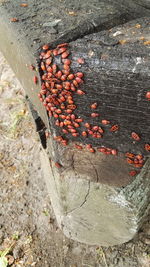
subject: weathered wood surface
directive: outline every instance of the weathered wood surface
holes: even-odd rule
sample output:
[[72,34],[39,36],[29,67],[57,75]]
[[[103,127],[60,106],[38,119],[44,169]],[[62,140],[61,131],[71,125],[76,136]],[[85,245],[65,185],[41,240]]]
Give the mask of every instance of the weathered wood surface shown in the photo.
[[[140,152],[143,154],[148,155],[144,148],[144,143],[149,143],[150,129],[149,117],[150,115],[150,105],[145,96],[149,88],[150,66],[149,45],[144,45],[144,43],[149,37],[149,26],[150,20],[146,18],[128,23],[121,27],[114,28],[110,31],[105,31],[89,35],[74,42],[70,42],[70,49],[72,62],[71,69],[73,73],[80,71],[84,73],[84,78],[85,82],[79,87],[87,94],[80,96],[75,93],[73,97],[77,108],[75,111],[76,114],[92,125],[98,125],[105,128],[104,139],[88,138],[82,137],[81,132],[88,129],[84,126],[79,128],[80,138],[72,138],[70,134],[69,139],[80,142],[89,143],[96,147],[104,143],[107,147],[112,146],[122,152],[131,151],[136,154]],[[112,124],[118,124],[121,129],[116,133],[109,132],[110,126],[103,126],[100,122],[103,118],[112,122]],[[136,143],[131,137],[132,131],[139,133],[141,141]],[[85,64],[80,65],[76,60],[82,56],[85,60]],[[96,101],[98,105],[95,111],[90,108],[90,105]],[[90,115],[93,112],[97,112],[101,115],[96,118],[91,118]],[[61,65],[56,58],[56,62],[61,70]],[[140,41],[141,37],[146,39]],[[58,135],[62,132],[60,128]],[[125,42],[124,45],[120,43]],[[141,28],[135,28],[139,26]]]
[[[41,153],[44,173],[59,226],[63,229],[64,233],[71,238],[90,244],[112,245],[126,242],[133,237],[146,217],[149,209],[150,179],[148,153],[143,150],[144,143],[149,143],[150,127],[149,119],[150,111],[150,104],[144,97],[146,92],[149,88],[149,71],[150,67],[149,54],[149,45],[144,45],[144,41],[149,41],[149,16],[150,12],[148,1],[95,1],[39,1],[35,2],[28,0],[28,8],[20,8],[20,1],[2,2],[0,8],[1,19],[0,24],[0,33],[1,39],[0,48],[22,84],[33,106],[32,110],[36,109],[38,113],[34,114],[34,119],[37,125],[37,130],[41,135],[42,141],[45,147],[45,138],[43,134],[46,126],[42,126],[40,117],[53,136],[60,133],[58,128],[54,126],[53,119],[49,120],[43,105],[39,101],[37,95],[40,89],[40,82],[37,86],[33,82],[33,76],[37,75],[40,80],[40,74],[29,70],[29,64],[36,64],[40,46],[44,43],[50,43],[53,48],[60,42],[70,42],[70,47],[72,62],[72,71],[82,71],[85,75],[85,82],[81,87],[87,93],[82,96],[74,95],[78,116],[82,116],[84,120],[94,124],[100,124],[100,119],[107,119],[120,125],[120,131],[112,133],[105,127],[105,133],[103,139],[86,138],[73,138],[69,135],[69,145],[65,147],[60,146],[51,138],[47,139],[47,155],[51,159],[50,164],[45,152]],[[127,150],[136,154],[141,153],[145,155],[145,164],[139,175],[134,178],[129,176],[130,166],[125,162],[124,154]],[[105,146],[118,149],[119,153],[118,157],[104,155],[98,152],[93,154],[85,150],[77,151],[74,147],[74,142],[85,144],[90,142],[94,147]],[[100,118],[91,120],[89,107],[92,102],[98,102],[98,109],[95,111],[100,113]],[[137,131],[141,136],[141,142],[134,142],[130,137],[131,131]],[[81,66],[75,62],[80,56],[85,58],[85,64]],[[58,171],[54,166],[54,162],[61,162],[62,168]],[[17,17],[19,21],[15,23],[10,22],[11,17]]]

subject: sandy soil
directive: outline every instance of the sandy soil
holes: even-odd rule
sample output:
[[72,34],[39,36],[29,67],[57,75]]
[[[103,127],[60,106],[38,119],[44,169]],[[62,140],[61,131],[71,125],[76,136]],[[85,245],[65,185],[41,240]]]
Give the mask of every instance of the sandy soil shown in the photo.
[[38,155],[41,148],[39,140],[25,102],[22,87],[0,53],[0,147],[0,241],[0,254],[4,251],[9,262],[9,266],[18,267],[24,266],[49,267],[111,267],[115,266],[120,267],[135,267],[139,266],[146,267],[150,266],[150,227],[147,221],[141,230],[134,240],[123,245],[106,248],[99,246],[89,246],[68,240],[58,228],[47,191],[45,183],[43,179],[41,167]]

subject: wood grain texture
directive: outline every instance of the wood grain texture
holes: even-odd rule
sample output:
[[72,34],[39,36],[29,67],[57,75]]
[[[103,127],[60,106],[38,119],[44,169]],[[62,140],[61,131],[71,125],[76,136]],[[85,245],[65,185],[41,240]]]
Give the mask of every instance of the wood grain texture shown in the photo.
[[[144,144],[150,142],[150,103],[146,100],[145,95],[149,88],[150,67],[149,46],[143,43],[149,38],[149,26],[150,20],[147,18],[143,19],[139,19],[115,28],[110,31],[105,31],[89,35],[70,43],[70,57],[72,61],[71,69],[73,73],[80,71],[84,73],[84,83],[79,87],[87,94],[80,96],[74,92],[73,97],[77,108],[74,113],[85,120],[79,129],[80,137],[74,138],[68,135],[69,140],[81,142],[82,144],[90,143],[95,147],[102,145],[108,147],[115,148],[124,153],[128,151],[132,152],[136,154],[141,153],[148,156],[148,152],[145,151]],[[101,126],[105,132],[102,139],[98,139],[90,137],[86,138],[81,136],[81,132],[87,130],[84,126],[85,121],[93,125]],[[111,125],[118,124],[120,128],[115,134],[110,131],[111,126],[104,126],[100,121],[104,119],[110,120]],[[96,101],[98,105],[95,111],[101,115],[96,118],[91,118],[92,111],[90,105]],[[131,139],[131,132],[137,132],[142,139],[138,142]],[[81,57],[85,59],[85,64],[81,65],[76,60]],[[55,62],[61,68],[57,58]],[[58,135],[62,132],[57,127]],[[140,40],[141,36],[144,40]]]

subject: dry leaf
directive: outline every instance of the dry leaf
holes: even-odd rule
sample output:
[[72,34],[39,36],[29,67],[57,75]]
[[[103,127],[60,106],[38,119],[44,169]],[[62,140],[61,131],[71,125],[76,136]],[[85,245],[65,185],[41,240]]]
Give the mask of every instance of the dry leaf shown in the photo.
[[123,45],[128,42],[127,41],[127,40],[119,40],[119,42],[122,46]]
[[146,41],[145,40],[144,45],[150,45],[150,41]]
[[135,27],[136,28],[141,28],[141,25],[140,24],[136,24]]
[[68,14],[72,16],[77,16],[77,13],[73,11],[69,11]]
[[10,21],[13,22],[18,22],[18,19],[16,18],[11,18]]
[[19,5],[22,7],[27,7],[29,5],[27,3],[23,3]]

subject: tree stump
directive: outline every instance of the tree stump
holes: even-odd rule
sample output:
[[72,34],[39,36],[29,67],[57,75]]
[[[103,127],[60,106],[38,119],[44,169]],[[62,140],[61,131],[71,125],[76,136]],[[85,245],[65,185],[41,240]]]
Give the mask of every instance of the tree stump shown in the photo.
[[[149,38],[149,1],[114,1],[99,1],[90,1],[78,3],[78,1],[70,1],[63,3],[59,1],[37,1],[36,5],[29,0],[28,8],[22,7],[16,3],[5,2],[1,4],[0,11],[2,19],[0,23],[0,33],[2,37],[0,48],[4,54],[26,91],[29,106],[41,138],[43,149],[40,156],[47,185],[58,224],[66,236],[75,240],[89,244],[98,244],[106,246],[121,244],[128,241],[134,237],[149,212],[150,179],[150,161],[149,157],[150,131],[150,102],[146,95],[149,90],[149,71],[150,67],[149,54],[150,43]],[[69,51],[69,55],[63,57],[71,60],[71,67],[62,61],[62,52],[57,52],[60,48]],[[57,76],[58,71],[64,71],[64,80]],[[44,56],[48,50],[52,51],[52,58]],[[47,139],[45,135],[45,131],[51,135]],[[50,48],[42,47],[46,42]],[[59,47],[61,43],[70,43]],[[52,73],[48,80],[47,73]],[[54,19],[48,18],[51,13]],[[15,23],[12,18],[18,18]],[[48,72],[48,67],[54,69]],[[61,101],[59,97],[66,97]],[[41,102],[37,97],[38,92]],[[48,63],[47,59],[53,61]],[[32,65],[36,66],[35,71]]]

